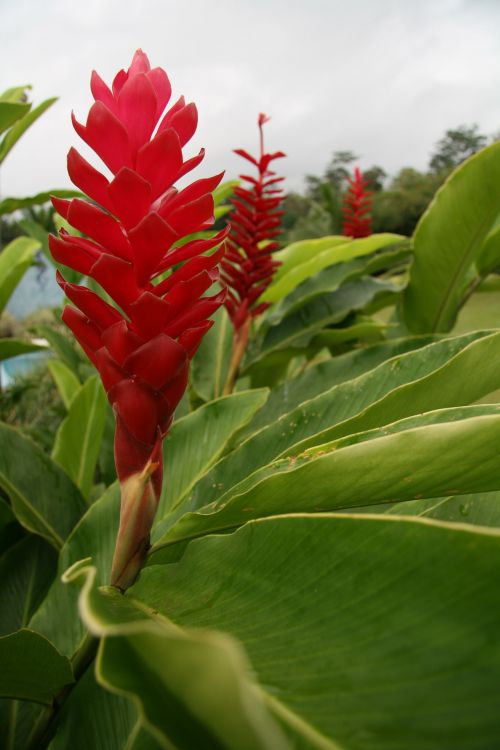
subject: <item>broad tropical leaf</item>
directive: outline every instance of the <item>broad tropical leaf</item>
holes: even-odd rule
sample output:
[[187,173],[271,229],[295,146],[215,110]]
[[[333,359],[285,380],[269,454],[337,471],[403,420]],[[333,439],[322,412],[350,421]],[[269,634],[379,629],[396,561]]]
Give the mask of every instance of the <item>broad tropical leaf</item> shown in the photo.
[[32,206],[42,205],[49,202],[52,196],[63,198],[68,198],[82,196],[79,191],[68,189],[54,189],[42,192],[32,196],[19,198],[17,197],[8,197],[0,201],[0,215],[9,214],[21,209],[28,208]]
[[58,573],[45,599],[29,623],[29,627],[40,633],[50,640],[61,653],[72,659],[86,638],[86,629],[80,618],[74,615],[77,610],[78,592],[76,588],[62,583],[61,576],[71,565],[84,558],[91,556],[97,571],[97,584],[108,585],[114,546],[118,527],[120,503],[120,492],[118,483],[114,483],[96,502],[92,504],[66,541],[60,553],[58,567]]
[[7,245],[0,253],[0,313],[3,311],[16,287],[27,269],[32,265],[36,252],[40,246],[36,240],[25,237],[18,237]]
[[153,545],[151,562],[158,562],[166,545],[211,533],[234,529],[251,519],[281,514],[305,512],[313,513],[354,508],[373,504],[398,502],[422,498],[495,491],[500,489],[496,443],[500,435],[500,405],[480,406],[471,408],[470,417],[454,420],[452,409],[421,416],[406,429],[385,429],[358,436],[353,445],[349,439],[324,444],[303,453],[279,460],[255,472],[197,513],[187,513]]
[[0,674],[0,697],[21,700],[31,701],[48,705],[63,686],[73,682],[73,677],[70,662],[56,650],[50,642],[38,633],[25,629],[21,629],[15,633],[0,638],[0,660],[2,667]]
[[214,324],[208,333],[204,337],[197,353],[192,362],[190,375],[192,387],[197,395],[205,401],[210,401],[221,396],[227,373],[231,354],[233,329],[225,308],[221,307],[213,316]]
[[304,251],[306,243],[300,243],[302,252],[300,255],[296,245],[293,253],[287,248],[274,256],[278,260],[283,259],[283,264],[276,275],[275,279],[262,296],[262,301],[271,302],[276,302],[282,299],[292,292],[299,284],[325,268],[363,256],[372,254],[388,246],[400,243],[406,239],[403,235],[389,234],[372,235],[365,238],[352,240],[348,238],[333,237],[331,243],[327,244],[328,238],[307,241],[307,254]]
[[454,325],[458,311],[464,297],[469,272],[480,254],[483,243],[499,211],[500,199],[500,143],[495,143],[471,157],[455,170],[438,192],[416,228],[413,240],[414,250],[414,261],[403,300],[403,313],[406,324],[411,331],[418,333],[441,331],[449,331]]
[[158,518],[169,510],[177,506],[199,480],[222,454],[226,445],[234,433],[246,424],[266,401],[268,394],[267,389],[262,389],[233,394],[210,402],[189,415],[175,422],[164,444],[164,466],[165,480],[158,510]]
[[[183,626],[194,628],[217,628],[238,638],[245,646],[269,705],[296,736],[296,747],[351,750],[381,750],[389,747],[422,750],[489,750],[495,746],[500,732],[500,719],[496,699],[500,677],[500,656],[496,646],[500,619],[500,591],[496,584],[500,562],[500,535],[495,531],[469,526],[383,516],[371,517],[321,514],[286,516],[248,524],[235,533],[203,539],[190,544],[180,563],[147,568],[129,594]],[[364,474],[358,464],[349,477],[352,485]]]
[[[389,423],[423,411],[471,403],[499,387],[500,371],[496,364],[500,354],[500,333],[475,332],[464,336],[446,339],[392,358],[356,378],[342,382],[306,401],[251,436],[229,455],[220,461],[194,489],[190,507],[199,507],[212,501],[258,468],[281,456],[297,454],[306,447]],[[472,376],[464,381],[463,373],[466,366],[474,367]]]
[[69,409],[73,399],[81,387],[81,383],[75,374],[62,360],[56,359],[52,359],[47,362],[47,366],[53,378],[66,409]]
[[97,376],[91,376],[79,389],[72,399],[69,407],[68,414],[61,424],[57,433],[52,454],[52,459],[65,470],[80,490],[85,498],[89,497],[92,486],[102,438],[106,413],[106,397],[100,381]]
[[366,277],[346,283],[336,291],[313,299],[286,317],[279,323],[268,328],[264,326],[249,348],[244,363],[244,372],[249,370],[268,357],[290,348],[299,349],[306,347],[314,336],[327,326],[337,325],[346,319],[350,314],[365,310],[375,310],[385,306],[400,293],[401,288],[393,283]]
[[57,558],[54,549],[41,538],[28,536],[21,539],[5,551],[0,558],[0,635],[5,635],[27,626],[31,617],[45,596],[56,572]]
[[0,144],[0,165],[7,155],[19,139],[38,118],[53,104],[57,101],[57,98],[50,98],[26,112],[22,118],[17,120],[14,125],[4,137]]
[[[184,631],[174,626],[165,618],[159,619],[142,606],[136,606],[132,600],[124,597],[114,589],[100,590],[94,585],[95,571],[85,560],[71,568],[65,575],[67,581],[80,581],[84,584],[80,600],[80,612],[91,632],[102,638],[96,665],[96,679],[108,689],[135,698],[147,728],[166,744],[170,743],[181,750],[203,747],[219,750],[291,750],[280,729],[270,716],[257,688],[252,684],[245,656],[237,643],[221,633]],[[169,705],[173,710],[164,710]]]
[[42,351],[47,348],[40,344],[19,339],[9,338],[0,339],[0,361],[8,359],[25,354],[31,353],[37,351]]
[[17,430],[4,424],[0,424],[0,486],[10,499],[12,508],[19,522],[28,530],[43,537],[56,549],[60,549],[68,535],[84,511],[85,504],[81,493],[64,471],[60,468],[28,438]]

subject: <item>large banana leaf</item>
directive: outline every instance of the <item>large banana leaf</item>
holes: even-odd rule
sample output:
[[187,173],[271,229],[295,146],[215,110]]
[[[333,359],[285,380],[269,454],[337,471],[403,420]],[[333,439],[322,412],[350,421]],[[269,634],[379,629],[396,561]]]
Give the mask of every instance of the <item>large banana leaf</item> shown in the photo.
[[346,283],[334,292],[315,297],[275,325],[264,326],[249,347],[243,365],[244,372],[253,369],[267,359],[291,349],[300,350],[307,346],[315,336],[326,327],[340,324],[353,313],[366,310],[376,310],[394,301],[402,289],[394,283],[369,277],[364,277]]
[[418,333],[450,330],[454,325],[459,308],[467,296],[467,284],[474,280],[473,265],[480,255],[483,244],[499,211],[500,201],[500,143],[497,142],[471,157],[454,171],[438,192],[416,228],[413,239],[414,261],[403,300],[403,315],[409,330]]
[[[308,446],[382,425],[423,411],[471,403],[499,387],[500,373],[497,364],[500,353],[500,333],[478,332],[459,337],[443,340],[393,358],[353,380],[342,382],[308,400],[252,435],[229,455],[218,463],[194,489],[189,508],[194,508],[216,499],[219,495],[260,467],[280,456],[298,453]],[[463,373],[469,365],[471,376],[464,381]]]
[[500,407],[494,404],[467,409],[438,411],[417,417],[408,423],[361,434],[357,440],[334,441],[294,456],[276,461],[250,475],[196,513],[186,513],[157,541],[152,550],[152,564],[159,561],[166,546],[210,533],[234,529],[251,519],[290,513],[342,510],[381,503],[391,503],[423,498],[500,490],[496,442],[500,435]]
[[[289,248],[277,253],[273,257],[277,260],[283,259],[283,264],[279,269],[272,283],[261,297],[263,302],[276,302],[282,299],[292,292],[299,284],[325,268],[363,256],[372,254],[380,250],[405,240],[404,236],[386,233],[374,235],[365,238],[353,240],[343,237],[324,238],[299,243],[294,247]],[[297,245],[299,245],[302,252],[299,254]],[[294,249],[293,255],[290,249]]]
[[102,637],[96,667],[97,680],[113,691],[134,697],[146,726],[164,745],[186,750],[199,747],[215,750],[292,750],[279,727],[272,718],[256,686],[252,684],[244,653],[236,642],[221,633],[182,631],[164,618],[155,617],[154,613],[126,598],[113,589],[99,590],[95,585],[95,570],[83,561],[72,567],[64,576],[70,581],[80,580],[84,583],[80,601],[80,611],[92,634]]
[[[129,594],[185,627],[219,629],[236,637],[244,644],[271,709],[288,725],[295,739],[294,747],[351,750],[490,750],[495,747],[500,733],[500,718],[497,701],[500,668],[497,635],[500,624],[500,594],[497,582],[500,559],[500,533],[473,526],[391,516],[307,515],[297,514],[250,523],[234,534],[205,538],[189,545],[180,563],[147,568]],[[353,465],[349,480],[353,486],[363,474],[361,465]],[[296,482],[290,475],[287,487],[292,490]],[[383,476],[386,464],[378,464],[378,472]],[[325,499],[335,493],[324,486]]]

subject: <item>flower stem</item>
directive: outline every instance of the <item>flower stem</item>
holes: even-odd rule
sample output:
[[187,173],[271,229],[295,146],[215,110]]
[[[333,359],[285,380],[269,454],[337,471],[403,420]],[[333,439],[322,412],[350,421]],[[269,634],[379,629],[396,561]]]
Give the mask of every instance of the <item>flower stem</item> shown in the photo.
[[249,337],[251,321],[251,316],[248,316],[240,328],[234,331],[232,354],[227,376],[222,393],[222,395],[228,395],[232,393],[238,374],[241,362],[245,352]]

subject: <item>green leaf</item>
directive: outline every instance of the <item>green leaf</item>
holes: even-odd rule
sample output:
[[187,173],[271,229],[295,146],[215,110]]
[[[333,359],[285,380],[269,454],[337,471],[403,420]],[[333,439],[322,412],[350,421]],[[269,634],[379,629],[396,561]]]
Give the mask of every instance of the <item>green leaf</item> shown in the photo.
[[403,302],[403,313],[406,324],[412,332],[448,331],[454,325],[464,292],[468,274],[499,211],[500,199],[500,143],[495,143],[471,157],[455,170],[438,192],[417,226],[414,236],[414,261],[410,275],[410,282],[405,292]]
[[432,336],[420,336],[390,341],[353,351],[316,364],[312,364],[301,373],[292,379],[287,380],[282,384],[272,390],[264,407],[258,411],[253,419],[237,435],[240,444],[247,437],[267,425],[271,424],[284,414],[293,410],[306,401],[313,398],[339,384],[348,380],[352,380],[374,368],[383,362],[396,356],[422,347],[434,341]]
[[56,435],[52,456],[53,460],[61,466],[73,480],[80,489],[84,497],[88,499],[92,486],[102,438],[106,413],[106,397],[101,383],[98,376],[91,376],[79,389],[73,398],[68,410],[68,414],[61,424]]
[[231,211],[231,206],[229,205],[226,205],[222,206],[215,206],[214,209],[214,217],[215,221],[219,220],[220,219]]
[[308,262],[324,251],[327,251],[334,247],[347,244],[352,241],[349,237],[331,235],[313,239],[295,242],[277,252],[273,253],[273,258],[282,264],[276,269],[272,282],[276,282],[289,272],[296,266]]
[[34,342],[11,338],[6,338],[4,339],[0,339],[0,361],[8,359],[25,354],[33,352],[46,350],[45,346]]
[[29,439],[17,430],[4,424],[0,424],[0,486],[10,499],[13,510],[19,522],[28,530],[43,537],[58,550],[84,510],[85,503],[78,489],[64,472]]
[[30,110],[31,104],[11,101],[0,100],[0,133],[2,133],[12,126],[26,114]]
[[18,140],[39,117],[53,104],[57,101],[57,96],[46,100],[36,107],[27,112],[22,118],[18,120],[5,136],[0,144],[0,165]]
[[178,541],[238,527],[250,519],[286,513],[341,510],[374,504],[500,490],[500,481],[494,445],[500,431],[499,406],[487,406],[491,414],[484,416],[472,416],[457,422],[447,420],[443,423],[427,423],[425,430],[418,427],[369,439],[344,447],[336,442],[325,444],[299,455],[279,460],[254,473],[197,513],[187,513],[153,546],[152,561],[157,562],[163,546]]
[[11,213],[18,210],[38,205],[42,205],[50,201],[51,196],[62,198],[69,198],[83,196],[80,191],[69,189],[58,189],[54,189],[39,193],[33,196],[20,198],[16,197],[10,197],[3,199],[0,203],[0,216]]
[[314,353],[326,347],[333,353],[343,344],[356,341],[362,342],[363,341],[368,342],[383,338],[382,337],[383,332],[387,330],[389,326],[375,319],[365,316],[355,316],[352,323],[334,328],[328,328],[324,329],[311,339],[308,350]]
[[490,232],[482,246],[477,262],[478,270],[481,276],[484,276],[500,266],[500,227]]
[[235,187],[236,187],[240,184],[240,180],[236,179],[237,180],[229,180],[222,183],[213,191],[213,195],[214,201],[215,206],[220,206],[222,202],[228,200],[232,196]]
[[8,634],[28,625],[30,619],[43,599],[55,575],[57,562],[54,550],[42,539],[29,536],[22,539],[5,551],[0,558],[0,635]]
[[[295,248],[300,244],[303,255],[299,255],[296,248],[293,254],[284,255],[285,251],[276,254],[272,257],[279,261],[283,252],[283,266],[279,269],[281,273],[275,275],[273,282],[259,299],[264,302],[276,302],[290,294],[300,283],[316,274],[324,268],[362,256],[372,254],[383,248],[405,240],[404,236],[386,233],[354,240],[343,238],[343,242],[339,243],[337,238],[331,238],[335,241],[329,245],[325,242],[328,238],[307,241],[307,256],[304,252],[305,242],[296,244]],[[297,263],[297,257],[301,257],[302,261]],[[292,257],[294,261],[292,268],[290,261]]]
[[24,233],[29,236],[38,241],[45,256],[53,263],[52,257],[48,245],[48,232],[42,224],[33,219],[20,218],[17,223]]
[[0,96],[0,101],[5,102],[17,102],[23,103],[23,101],[27,96],[27,91],[33,87],[28,84],[27,85],[11,87],[4,91]]
[[[488,750],[496,745],[500,730],[500,717],[496,699],[500,670],[497,636],[500,625],[500,594],[497,582],[500,559],[500,537],[498,533],[469,526],[385,516],[371,517],[325,514],[288,516],[250,523],[233,534],[207,538],[190,544],[179,563],[147,568],[129,594],[183,626],[191,628],[217,628],[238,638],[245,646],[268,703],[297,736],[297,747],[312,748],[444,750]],[[362,466],[356,466],[350,478],[353,485],[362,475]]]
[[57,387],[62,400],[68,410],[73,399],[81,387],[81,383],[75,374],[62,360],[52,359],[47,362],[47,366],[52,376]]
[[244,364],[244,374],[267,357],[284,349],[306,347],[313,337],[326,326],[332,326],[340,323],[352,313],[363,310],[371,305],[376,309],[387,304],[389,299],[393,299],[400,291],[399,287],[391,283],[367,277],[344,284],[336,291],[313,299],[288,316],[277,325],[267,328],[263,327],[261,335],[257,337],[249,348]]
[[[322,443],[345,435],[370,429],[423,411],[470,403],[495,389],[500,375],[496,362],[500,345],[500,334],[487,335],[483,331],[444,340],[390,359],[356,378],[342,382],[310,399],[253,435],[230,454],[219,462],[195,488],[190,507],[195,508],[214,500],[253,471],[280,456],[295,455],[309,445]],[[470,366],[474,376],[463,379],[464,368]],[[329,373],[329,369],[323,368],[320,373]],[[483,357],[491,357],[487,362],[483,362]]]
[[386,269],[392,265],[408,257],[408,251],[403,250],[378,254],[373,256],[358,258],[350,262],[340,263],[329,267],[310,277],[297,286],[290,294],[271,309],[265,322],[266,327],[270,325],[275,325],[288,315],[314,299],[335,291],[343,284],[364,275],[368,275],[377,271]]
[[49,750],[89,750],[101,747],[106,750],[159,750],[165,746],[159,743],[142,728],[140,716],[130,700],[109,692],[96,683],[93,668],[88,670],[72,691],[58,718],[56,734],[49,746]]
[[[469,343],[441,366],[425,375],[417,381],[403,384],[360,414],[341,424],[328,428],[312,437],[296,442],[293,450],[302,450],[311,445],[332,440],[350,433],[359,432],[386,424],[412,414],[416,414],[433,409],[471,404],[500,387],[500,374],[495,366],[496,358],[500,356],[500,331]],[[463,372],[470,374],[464,383]],[[397,361],[392,364],[397,367]]]
[[252,682],[244,653],[236,642],[221,633],[183,631],[122,595],[114,589],[100,590],[94,585],[95,571],[86,561],[80,561],[65,574],[66,581],[80,581],[83,585],[80,601],[80,613],[90,631],[101,638],[95,673],[99,683],[118,693],[134,697],[147,727],[160,740],[172,744],[180,750],[190,750],[201,747],[213,750],[289,750],[290,746],[264,706],[257,688]]
[[59,651],[69,658],[73,658],[86,637],[86,629],[79,617],[75,616],[77,610],[78,592],[76,588],[62,583],[61,576],[72,565],[83,558],[91,557],[96,567],[97,573],[96,582],[101,585],[109,583],[112,559],[119,521],[120,503],[120,489],[117,481],[89,508],[66,541],[60,553],[58,567],[58,573],[45,599],[30,621],[29,626],[49,639]]
[[165,475],[168,480],[164,483],[157,513],[157,519],[161,518],[168,511],[177,506],[197,482],[217,460],[221,456],[228,441],[234,433],[251,419],[257,410],[263,406],[268,396],[266,389],[236,393],[211,402],[198,409],[191,414],[175,422],[164,443],[164,455]]
[[30,630],[22,629],[17,632],[7,636],[0,637],[0,660],[2,664],[2,669],[0,673],[0,697],[32,701],[49,706],[53,698],[63,687],[73,681],[71,666],[68,660],[57,651],[49,641],[42,636]]
[[9,504],[2,498],[0,498],[0,549],[4,555],[10,546],[19,540],[23,533],[22,529],[17,523],[14,515]]
[[500,528],[500,492],[473,493],[456,496],[416,500],[399,503],[381,505],[377,507],[369,506],[357,509],[356,512],[371,514],[378,511],[385,514],[421,517],[444,521],[448,523],[464,523],[482,526]]
[[210,401],[221,396],[227,373],[232,348],[233,328],[225,308],[221,307],[213,317],[215,323],[204,337],[198,351],[193,359],[190,373],[192,386],[198,396],[205,401]]
[[73,373],[78,377],[80,368],[84,361],[82,356],[72,343],[69,338],[52,327],[47,325],[40,325],[37,330],[41,336],[47,340],[52,348]]
[[35,254],[40,247],[38,241],[25,237],[18,237],[8,244],[0,253],[0,313],[3,311],[16,287],[24,274],[33,262]]

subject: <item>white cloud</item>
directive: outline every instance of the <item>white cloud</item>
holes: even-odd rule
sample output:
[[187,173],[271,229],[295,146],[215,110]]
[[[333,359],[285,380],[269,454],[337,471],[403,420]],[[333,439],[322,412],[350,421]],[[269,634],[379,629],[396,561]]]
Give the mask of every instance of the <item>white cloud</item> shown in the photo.
[[256,116],[262,110],[274,118],[267,127],[268,147],[286,151],[289,157],[280,163],[291,187],[300,187],[304,173],[321,173],[334,150],[351,149],[358,153],[363,167],[376,162],[392,173],[406,163],[425,168],[430,150],[446,128],[477,121],[483,131],[492,132],[500,127],[500,45],[498,36],[500,4],[494,0],[349,0],[186,0],[182,3],[165,0],[87,0],[83,3],[65,0],[21,0],[7,4],[0,4],[0,22],[4,31],[1,87],[32,81],[34,101],[56,94],[60,99],[15,148],[2,170],[2,194],[28,194],[49,187],[69,185],[65,170],[65,153],[78,140],[70,125],[71,108],[84,120],[90,101],[88,82],[92,67],[109,80],[120,67],[127,67],[134,49],[142,46],[153,63],[167,69],[176,93],[196,102],[200,113],[200,129],[192,145],[193,152],[203,145],[208,149],[203,174],[226,168],[229,178],[242,169],[241,160],[230,152],[235,146],[254,150],[257,144]]

